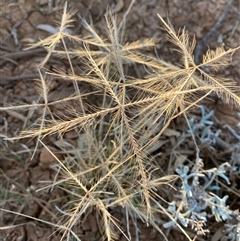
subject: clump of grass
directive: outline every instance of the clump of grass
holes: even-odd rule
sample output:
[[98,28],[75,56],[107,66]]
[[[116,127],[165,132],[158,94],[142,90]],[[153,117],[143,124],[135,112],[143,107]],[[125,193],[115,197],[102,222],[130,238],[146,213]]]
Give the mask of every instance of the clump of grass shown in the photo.
[[[173,119],[183,115],[189,124],[186,114],[208,96],[215,94],[229,104],[240,106],[240,99],[238,90],[234,81],[215,76],[219,69],[230,64],[231,56],[237,49],[224,50],[224,45],[214,50],[208,50],[201,63],[196,65],[193,58],[193,52],[195,45],[195,39],[191,42],[185,29],[181,29],[178,33],[159,15],[159,18],[168,34],[170,41],[175,44],[176,50],[182,57],[177,66],[150,55],[146,55],[143,50],[153,48],[157,41],[153,39],[124,43],[124,23],[117,20],[109,10],[106,16],[106,37],[100,36],[88,22],[82,18],[82,24],[88,33],[83,36],[74,36],[69,34],[66,28],[70,28],[73,21],[73,14],[67,12],[66,4],[59,28],[59,32],[31,46],[33,48],[40,46],[46,48],[48,54],[40,65],[39,73],[40,79],[38,87],[42,102],[17,106],[2,107],[3,110],[17,110],[35,108],[43,108],[42,115],[35,127],[22,132],[19,138],[37,136],[39,141],[44,145],[43,137],[57,133],[62,141],[60,146],[66,152],[66,159],[58,161],[59,179],[46,188],[60,187],[72,196],[64,211],[60,207],[56,208],[62,215],[61,224],[57,227],[65,227],[61,240],[72,235],[77,238],[73,233],[74,228],[79,221],[92,210],[96,210],[101,220],[101,226],[106,240],[117,240],[115,228],[119,229],[126,238],[130,240],[129,234],[123,231],[111,213],[112,208],[120,207],[125,210],[126,217],[131,217],[134,221],[136,216],[143,221],[154,226],[167,240],[159,224],[159,214],[167,216],[191,241],[192,239],[181,226],[184,220],[180,218],[180,224],[176,222],[176,215],[181,210],[175,210],[172,203],[168,203],[160,194],[160,190],[166,185],[170,186],[173,181],[180,177],[184,180],[187,173],[177,168],[177,175],[166,175],[161,170],[154,159],[153,153],[158,150],[160,146],[159,139],[169,126]],[[72,81],[75,91],[73,95],[49,101],[51,84],[46,75]],[[67,59],[70,67],[68,74],[60,70],[53,72],[45,71],[44,67],[52,54]],[[70,146],[64,139],[63,134],[73,129],[78,133],[79,139],[77,147]],[[61,119],[52,111],[51,107],[59,103],[69,107],[67,114]],[[142,78],[138,78],[127,69],[135,65],[137,68],[144,65],[146,72]],[[77,111],[69,105],[69,101],[75,101],[82,111]],[[73,42],[75,47],[69,49],[66,44],[69,40]],[[183,185],[181,189],[189,194],[189,185]],[[73,63],[73,59],[78,59],[79,65],[77,71]],[[199,160],[200,153],[196,144],[196,160]],[[90,97],[91,101],[86,104],[85,97]],[[83,83],[87,84],[88,88],[81,89]],[[195,142],[193,130],[192,135]]]

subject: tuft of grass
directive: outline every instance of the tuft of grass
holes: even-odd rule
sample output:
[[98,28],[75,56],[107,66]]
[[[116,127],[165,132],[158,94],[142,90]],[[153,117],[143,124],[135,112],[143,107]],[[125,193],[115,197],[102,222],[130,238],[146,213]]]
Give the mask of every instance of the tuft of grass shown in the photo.
[[[74,238],[80,240],[74,232],[75,228],[80,221],[93,210],[97,212],[105,240],[118,240],[116,228],[125,236],[127,240],[131,240],[130,233],[123,231],[118,222],[111,214],[111,210],[117,207],[122,208],[125,212],[128,224],[130,217],[135,223],[136,217],[148,224],[152,225],[167,239],[158,223],[167,223],[163,216],[172,220],[164,227],[170,227],[173,223],[187,236],[188,240],[193,240],[182,226],[187,226],[186,220],[180,217],[182,205],[165,201],[166,195],[161,194],[166,186],[174,189],[172,185],[176,179],[183,181],[182,192],[182,201],[189,197],[192,186],[186,184],[184,178],[188,178],[186,170],[177,169],[177,174],[167,175],[159,168],[163,163],[158,163],[154,158],[154,153],[163,145],[159,140],[175,118],[183,116],[190,127],[187,115],[191,109],[199,105],[201,101],[209,96],[216,95],[227,103],[240,107],[239,89],[233,80],[218,77],[217,72],[222,68],[230,64],[231,57],[238,48],[225,50],[224,45],[214,50],[208,50],[199,65],[194,64],[193,51],[195,47],[195,40],[190,40],[186,30],[181,28],[178,32],[159,15],[159,19],[181,58],[177,66],[160,59],[144,52],[154,47],[158,43],[153,39],[148,39],[126,43],[123,38],[124,34],[123,23],[118,21],[110,11],[106,14],[106,36],[99,35],[85,19],[80,19],[88,34],[81,36],[73,36],[66,29],[72,26],[74,13],[68,13],[66,3],[58,32],[45,39],[41,40],[29,48],[43,47],[49,52],[38,68],[40,78],[37,85],[41,99],[37,103],[14,106],[1,107],[1,110],[22,110],[43,108],[42,115],[35,123],[35,127],[22,131],[21,136],[14,139],[38,136],[38,144],[45,146],[43,138],[57,133],[59,137],[58,147],[62,149],[66,156],[63,160],[56,159],[59,163],[55,166],[59,174],[54,182],[45,189],[61,188],[72,197],[63,209],[56,207],[62,217],[56,226],[63,230],[61,240]],[[51,90],[51,76],[71,81],[75,90],[74,94],[53,100],[49,98]],[[68,74],[62,70],[48,71],[44,68],[51,55],[68,60],[69,66]],[[78,146],[74,147],[64,139],[63,134],[74,129],[78,134]],[[58,113],[53,112],[53,107],[60,104],[68,107],[60,119]],[[145,73],[141,78],[129,71],[132,67],[145,69]],[[192,127],[190,131],[196,147],[196,166],[198,165],[200,151],[197,145]],[[209,116],[201,120],[203,124],[211,124],[208,120]],[[79,106],[78,111],[71,106],[72,101]],[[67,47],[69,40],[74,44],[72,48]],[[203,234],[202,221],[199,225]],[[193,169],[192,173],[202,174]],[[73,63],[79,62],[76,68]],[[197,236],[200,233],[196,226]],[[85,84],[89,88],[82,88]],[[196,219],[200,219],[195,212]],[[88,97],[91,101],[85,102]],[[222,201],[213,195],[216,200]],[[210,196],[206,197],[211,202]]]

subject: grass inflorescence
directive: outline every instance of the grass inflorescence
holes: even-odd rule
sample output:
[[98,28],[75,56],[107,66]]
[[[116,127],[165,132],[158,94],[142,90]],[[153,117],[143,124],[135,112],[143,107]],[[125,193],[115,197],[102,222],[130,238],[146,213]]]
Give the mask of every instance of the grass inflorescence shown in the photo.
[[[44,145],[44,138],[58,133],[58,147],[66,154],[63,160],[56,158],[59,163],[54,166],[58,174],[56,180],[46,188],[60,188],[70,195],[69,202],[62,207],[55,206],[61,217],[59,226],[63,229],[62,240],[73,235],[75,239],[80,240],[75,232],[77,224],[92,211],[98,214],[103,236],[108,240],[117,240],[116,228],[130,241],[129,233],[124,231],[110,211],[121,207],[128,219],[139,220],[152,225],[167,239],[164,233],[165,228],[173,227],[181,230],[190,241],[194,238],[186,231],[186,227],[192,228],[196,235],[203,235],[208,232],[207,223],[211,215],[217,222],[239,218],[239,214],[226,205],[227,196],[218,197],[219,183],[215,181],[221,178],[229,185],[227,174],[231,171],[231,164],[223,164],[211,169],[204,170],[204,159],[200,158],[202,149],[197,146],[207,141],[212,145],[215,137],[210,131],[213,124],[212,116],[214,112],[206,112],[200,102],[210,96],[216,95],[230,105],[240,106],[239,90],[234,81],[217,76],[218,70],[230,64],[231,58],[236,49],[225,50],[223,45],[214,50],[208,50],[199,65],[195,64],[193,54],[196,40],[191,41],[185,28],[177,31],[159,15],[158,17],[168,35],[169,39],[175,46],[177,53],[181,55],[178,65],[171,64],[148,53],[158,42],[153,39],[145,39],[141,41],[125,42],[124,35],[125,18],[120,22],[109,10],[106,16],[106,34],[99,35],[85,19],[80,18],[86,34],[78,36],[71,35],[68,30],[73,22],[73,14],[68,13],[66,4],[58,32],[34,44],[30,48],[43,47],[49,52],[39,66],[38,90],[42,99],[37,103],[3,107],[4,110],[42,109],[42,115],[34,127],[23,131],[18,138],[38,137],[38,145]],[[191,164],[177,166],[175,172],[169,173],[161,167],[169,165],[157,155],[164,142],[160,140],[171,124],[177,117],[184,117],[188,127],[186,134],[195,144],[195,156],[191,156]],[[52,86],[50,78],[60,78],[73,83],[75,92],[70,95],[55,99],[49,98]],[[52,55],[67,60],[69,65],[68,72],[62,70],[46,71],[45,66]],[[190,110],[201,105],[202,118],[199,123],[187,117]],[[64,132],[75,131],[78,136],[78,146],[71,145],[64,138]],[[54,105],[66,106],[64,113],[53,113]],[[142,77],[138,77],[133,71],[134,67],[146,70]],[[166,186],[176,195],[167,201]],[[228,223],[227,230],[237,230],[238,226]],[[75,109],[73,103],[79,107]]]

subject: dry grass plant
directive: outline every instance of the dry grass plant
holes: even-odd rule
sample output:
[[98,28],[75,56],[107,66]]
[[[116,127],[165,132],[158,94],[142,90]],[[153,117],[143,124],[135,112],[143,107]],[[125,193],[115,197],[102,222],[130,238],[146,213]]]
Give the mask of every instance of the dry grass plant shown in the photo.
[[[186,116],[189,110],[199,104],[206,97],[215,94],[225,102],[240,107],[240,101],[239,92],[234,81],[222,78],[216,75],[221,68],[230,64],[231,58],[236,49],[225,50],[223,45],[214,50],[208,50],[200,64],[196,65],[193,58],[193,51],[195,47],[195,40],[190,41],[185,28],[175,32],[174,28],[160,16],[158,16],[168,34],[170,41],[175,45],[177,53],[183,56],[177,66],[152,56],[144,54],[143,50],[153,48],[158,43],[153,39],[124,43],[124,22],[118,22],[117,18],[108,11],[106,19],[107,38],[100,36],[86,20],[82,19],[82,24],[89,33],[83,36],[72,36],[65,29],[71,27],[73,20],[73,14],[68,12],[65,4],[62,20],[59,26],[59,32],[31,46],[30,48],[43,47],[49,52],[40,65],[38,87],[41,100],[36,103],[2,107],[1,110],[25,110],[43,108],[42,115],[35,127],[22,132],[20,138],[37,136],[39,141],[44,145],[43,137],[57,133],[61,141],[58,142],[60,148],[66,152],[66,160],[58,160],[57,170],[61,172],[54,182],[45,189],[57,187],[64,189],[71,197],[71,201],[66,205],[66,209],[57,208],[62,217],[57,227],[64,228],[61,240],[71,240],[71,235],[80,240],[78,236],[73,234],[74,228],[81,219],[91,211],[96,211],[101,219],[101,228],[106,240],[117,240],[115,228],[119,229],[127,239],[131,240],[128,233],[124,232],[119,225],[118,221],[111,215],[111,210],[119,206],[126,212],[126,216],[135,220],[136,216],[143,221],[154,226],[167,239],[159,226],[156,215],[163,214],[172,219],[171,213],[167,209],[167,203],[158,191],[179,177],[175,175],[166,175],[161,170],[151,154],[160,147],[159,138],[167,129],[172,120],[182,115]],[[45,79],[51,76],[72,81],[76,94],[49,102],[49,92],[51,88],[51,82]],[[60,70],[56,72],[45,71],[44,67],[51,55],[56,55],[69,61],[70,69],[68,74]],[[62,120],[51,112],[51,106],[61,103],[67,104],[72,100],[77,101],[82,111],[78,113],[69,105],[69,115]],[[78,134],[78,147],[73,147],[62,138],[63,134],[74,129]],[[144,78],[138,78],[126,70],[134,65],[138,67],[142,64],[146,71]],[[76,74],[72,62],[72,58],[79,60],[79,67],[81,74]],[[70,39],[77,48],[68,49],[67,43]],[[85,104],[85,96],[98,99]],[[81,91],[81,82],[90,86],[87,90]],[[178,226],[191,241],[192,239],[179,224]]]

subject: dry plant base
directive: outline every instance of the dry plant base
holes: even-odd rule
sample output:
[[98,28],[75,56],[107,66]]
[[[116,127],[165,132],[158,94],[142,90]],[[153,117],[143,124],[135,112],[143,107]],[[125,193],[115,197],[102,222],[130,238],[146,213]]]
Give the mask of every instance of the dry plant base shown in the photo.
[[[220,184],[215,182],[219,177],[229,183],[229,170],[234,172],[230,164],[223,164],[212,169],[205,170],[198,143],[207,140],[213,112],[208,113],[201,106],[202,118],[199,123],[192,119],[188,119],[187,114],[192,108],[197,107],[202,100],[214,93],[228,104],[240,106],[239,90],[233,80],[221,78],[216,75],[219,70],[230,64],[231,57],[238,48],[225,50],[224,45],[214,50],[208,50],[201,63],[196,65],[193,58],[193,51],[195,47],[195,39],[190,42],[187,32],[183,29],[176,33],[172,26],[159,16],[171,42],[175,44],[176,50],[182,57],[181,62],[177,66],[146,54],[142,51],[152,49],[157,42],[153,39],[124,43],[124,26],[126,18],[119,22],[111,12],[106,13],[107,37],[102,37],[82,18],[82,23],[89,35],[79,36],[71,35],[67,30],[72,25],[74,13],[68,13],[66,4],[58,32],[34,44],[29,48],[44,47],[48,53],[39,68],[38,88],[41,99],[39,103],[2,107],[1,110],[14,111],[41,109],[42,115],[34,128],[23,131],[18,138],[38,136],[38,145],[44,145],[43,137],[58,133],[59,141],[55,144],[65,153],[65,158],[61,160],[54,156],[59,163],[52,167],[57,170],[56,180],[45,189],[61,188],[72,197],[64,209],[56,207],[62,217],[56,227],[62,231],[61,240],[72,240],[73,236],[77,240],[81,240],[74,231],[78,222],[92,210],[98,211],[104,239],[109,240],[118,240],[115,229],[119,229],[127,240],[132,240],[128,233],[124,233],[118,223],[109,210],[119,207],[124,209],[128,218],[134,220],[138,218],[154,227],[168,240],[164,234],[166,228],[175,228],[184,233],[189,240],[194,240],[198,236],[204,235],[209,231],[206,225],[211,214],[217,222],[228,221],[228,229],[239,238],[239,225],[230,223],[232,219],[240,220],[239,212],[229,209],[226,204],[227,196],[219,197],[215,191],[219,189]],[[163,164],[156,163],[155,154],[164,144],[160,139],[166,132],[170,132],[169,126],[173,120],[180,116],[184,117],[189,128],[188,136],[195,144],[195,157],[190,168],[182,162],[173,173],[166,175],[159,167]],[[72,81],[75,90],[74,94],[53,100],[49,95],[51,87],[50,76]],[[60,70],[53,72],[45,71],[44,67],[51,55],[56,55],[69,61],[69,73]],[[64,141],[63,134],[74,129],[78,136],[78,147]],[[127,71],[133,65],[145,67],[146,72],[143,78],[138,78]],[[171,188],[176,195],[175,200],[167,200],[166,194],[162,194],[165,187]],[[58,105],[65,105],[65,112],[57,115],[51,110]],[[77,72],[71,61],[77,58],[80,64]],[[69,49],[66,44],[70,39],[77,47]],[[235,155],[239,165],[239,150],[236,145]],[[199,131],[206,131],[204,135],[198,136]],[[81,89],[82,83],[90,88]],[[193,228],[191,232],[184,229]]]

